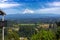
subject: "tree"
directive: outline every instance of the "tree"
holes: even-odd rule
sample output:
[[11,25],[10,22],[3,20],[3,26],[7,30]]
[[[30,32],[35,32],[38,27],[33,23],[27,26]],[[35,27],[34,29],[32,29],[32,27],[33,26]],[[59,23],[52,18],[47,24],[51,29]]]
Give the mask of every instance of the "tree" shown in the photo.
[[29,26],[26,25],[22,25],[24,26],[20,26],[19,32],[21,37],[31,37],[35,32],[34,26],[28,25]]
[[56,36],[57,40],[59,40],[60,38],[60,25],[58,28],[57,26],[57,31]]
[[51,30],[46,30],[42,29],[41,31],[40,29],[40,32],[36,34],[31,37],[31,40],[55,40],[56,36],[55,38],[55,33]]
[[20,40],[19,37],[19,35],[14,31],[11,30],[13,29],[9,29],[6,36],[5,35],[5,40]]

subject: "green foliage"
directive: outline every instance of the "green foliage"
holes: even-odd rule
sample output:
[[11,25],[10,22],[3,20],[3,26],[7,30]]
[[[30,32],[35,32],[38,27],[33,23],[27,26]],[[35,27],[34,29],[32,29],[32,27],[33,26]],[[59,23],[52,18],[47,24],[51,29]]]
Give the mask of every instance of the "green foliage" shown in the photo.
[[40,31],[40,32],[36,34],[31,37],[31,40],[54,40],[55,39],[55,35],[53,31],[49,30],[48,31],[43,29],[41,30]]
[[9,39],[14,38],[14,40],[20,40],[18,34],[17,33],[13,31],[13,32],[8,33],[8,37]]
[[59,40],[60,38],[60,25],[58,28],[57,26],[57,31],[56,36],[57,40]]
[[57,34],[60,35],[60,27],[58,27],[57,30]]
[[19,33],[21,37],[31,37],[35,32],[34,26],[29,25],[31,26],[27,25],[29,26],[25,25],[22,25],[24,26],[20,26]]
[[5,36],[5,40],[20,40],[19,37],[19,35],[14,31],[7,31],[7,34]]

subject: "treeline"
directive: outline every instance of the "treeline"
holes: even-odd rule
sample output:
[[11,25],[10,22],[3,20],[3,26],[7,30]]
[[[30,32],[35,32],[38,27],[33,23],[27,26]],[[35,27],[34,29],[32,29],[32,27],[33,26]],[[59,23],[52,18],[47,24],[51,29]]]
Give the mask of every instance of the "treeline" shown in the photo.
[[56,22],[57,28],[56,26],[55,32],[53,29],[49,29],[47,30],[43,28],[41,28],[41,29],[38,33],[33,35],[30,40],[60,40],[60,22]]
[[[34,25],[27,25],[25,24],[25,25],[20,25],[20,23],[17,23],[15,21],[9,21],[7,27],[5,28],[5,40],[19,40],[20,37],[27,37],[28,40],[60,40],[60,25],[59,24],[60,24],[60,22],[56,22],[54,23],[55,24],[57,25],[57,27],[54,26],[55,27],[55,29],[54,28],[43,28],[39,26],[41,23],[34,23]],[[19,30],[16,31],[16,28],[18,28]],[[1,34],[2,32],[0,32]],[[1,38],[1,35],[0,38]],[[45,24],[45,23],[44,23]],[[51,24],[51,23],[50,23]],[[1,31],[1,30],[0,30]]]

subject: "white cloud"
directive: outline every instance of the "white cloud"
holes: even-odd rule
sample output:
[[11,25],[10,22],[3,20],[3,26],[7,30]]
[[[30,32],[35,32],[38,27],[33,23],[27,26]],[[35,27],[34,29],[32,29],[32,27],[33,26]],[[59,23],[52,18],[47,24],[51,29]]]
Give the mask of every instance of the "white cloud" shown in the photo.
[[9,0],[7,0],[0,0],[0,2],[5,2]]
[[34,13],[34,11],[29,9],[25,9],[23,12],[24,14],[27,13]]
[[49,6],[49,8],[45,8],[45,7],[41,9],[32,10],[28,9],[26,9],[22,12],[25,13],[34,13],[45,14],[60,14],[60,2],[50,2],[52,3],[47,3],[47,6]]
[[20,12],[20,10],[10,8],[8,9],[1,9],[7,14],[15,14]]
[[46,3],[46,6],[50,6],[48,8],[44,8],[35,10],[35,13],[39,13],[42,14],[40,13],[44,14],[48,13],[55,14],[60,14],[60,2],[53,2],[49,3]]
[[0,3],[0,8],[8,8],[18,6],[22,4],[13,3],[15,4],[11,3]]
[[21,13],[27,14],[25,13],[32,14],[60,14],[60,7],[52,7],[50,8],[46,8],[33,10],[27,9],[26,9]]
[[60,7],[51,7],[53,8],[49,8],[39,9],[34,12],[37,13],[43,13],[41,14],[49,13],[56,14],[60,14]]
[[53,3],[48,3],[49,6],[54,6],[52,7],[56,6],[54,7],[60,7],[60,2],[51,2]]

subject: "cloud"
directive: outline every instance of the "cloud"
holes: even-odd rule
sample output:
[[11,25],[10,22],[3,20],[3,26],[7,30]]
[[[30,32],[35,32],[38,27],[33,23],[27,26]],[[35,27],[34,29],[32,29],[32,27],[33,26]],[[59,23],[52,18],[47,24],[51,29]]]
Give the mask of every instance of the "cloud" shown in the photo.
[[30,14],[60,14],[60,7],[52,7],[50,8],[49,8],[37,9],[34,10],[26,9],[23,11],[22,12],[22,13],[27,14],[27,13]]
[[46,13],[49,14],[49,13],[52,14],[60,14],[60,2],[49,2],[51,3],[46,3],[46,5],[47,7],[39,9],[37,9],[36,8],[35,13],[46,14]]
[[5,2],[9,0],[7,0],[0,0],[0,2]]
[[0,3],[0,8],[7,8],[19,6],[22,4],[14,3],[15,4],[11,3]]
[[53,8],[49,8],[39,9],[35,11],[35,13],[39,13],[42,14],[40,13],[44,14],[48,13],[52,14],[50,13],[55,14],[60,14],[60,7],[51,7]]
[[51,2],[53,3],[48,3],[48,6],[59,7],[60,7],[60,2]]
[[15,14],[20,12],[20,10],[10,8],[8,9],[1,9],[7,14]]
[[26,13],[30,13],[28,14],[32,13],[30,14],[34,13],[34,11],[29,9],[26,9],[22,12],[25,14]]

